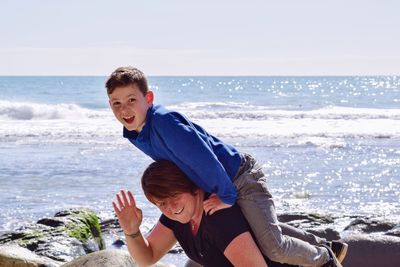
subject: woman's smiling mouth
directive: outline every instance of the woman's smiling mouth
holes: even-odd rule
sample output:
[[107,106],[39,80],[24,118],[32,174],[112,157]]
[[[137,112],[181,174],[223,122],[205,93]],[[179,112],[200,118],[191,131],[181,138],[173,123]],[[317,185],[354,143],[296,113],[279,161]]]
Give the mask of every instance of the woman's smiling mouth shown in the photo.
[[176,215],[178,215],[182,213],[184,209],[184,207],[181,208],[181,209],[173,213]]

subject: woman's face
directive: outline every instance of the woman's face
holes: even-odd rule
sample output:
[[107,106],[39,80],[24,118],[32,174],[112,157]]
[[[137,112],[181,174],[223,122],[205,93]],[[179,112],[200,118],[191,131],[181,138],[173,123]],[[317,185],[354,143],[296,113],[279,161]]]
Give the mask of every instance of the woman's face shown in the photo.
[[195,214],[198,203],[198,193],[194,195],[189,193],[182,193],[172,197],[161,200],[154,201],[156,205],[164,215],[166,215],[170,219],[184,223],[188,223],[192,218]]

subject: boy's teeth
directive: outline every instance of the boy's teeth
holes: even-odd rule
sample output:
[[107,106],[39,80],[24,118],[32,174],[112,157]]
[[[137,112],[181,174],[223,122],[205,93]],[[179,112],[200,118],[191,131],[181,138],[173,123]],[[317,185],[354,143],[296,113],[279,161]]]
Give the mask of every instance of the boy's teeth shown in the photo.
[[123,117],[123,119],[127,122],[132,122],[134,120],[134,116],[130,117]]

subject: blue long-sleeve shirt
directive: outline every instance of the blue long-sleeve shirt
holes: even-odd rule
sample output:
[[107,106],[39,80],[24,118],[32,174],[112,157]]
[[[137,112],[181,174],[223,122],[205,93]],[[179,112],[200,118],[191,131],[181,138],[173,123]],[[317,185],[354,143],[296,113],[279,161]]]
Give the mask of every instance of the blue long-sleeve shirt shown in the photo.
[[168,160],[174,162],[194,183],[205,191],[211,193],[216,193],[224,203],[233,205],[236,200],[237,193],[232,181],[239,168],[241,160],[240,154],[233,146],[226,144],[217,138],[211,135],[198,125],[190,121],[184,116],[177,112],[168,110],[162,106],[158,105],[154,105],[147,110],[145,126],[139,133],[135,131],[130,131],[125,128],[123,134],[134,145],[154,160]]

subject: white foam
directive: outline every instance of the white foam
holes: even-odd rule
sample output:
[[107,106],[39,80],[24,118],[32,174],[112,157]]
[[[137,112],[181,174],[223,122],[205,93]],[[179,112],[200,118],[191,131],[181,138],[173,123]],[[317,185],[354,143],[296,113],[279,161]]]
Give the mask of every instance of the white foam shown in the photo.
[[83,108],[75,104],[57,104],[53,105],[28,102],[13,102],[0,100],[0,118],[4,120],[45,120],[80,119],[84,119],[95,118],[104,116],[105,113],[101,111],[97,111]]
[[[171,107],[181,112],[213,134],[223,139],[229,138],[236,142],[244,142],[248,145],[264,145],[271,139],[279,140],[290,139],[301,145],[313,145],[328,148],[345,147],[344,138],[400,138],[400,109],[376,109],[329,107],[317,110],[304,111],[286,110],[272,110],[267,107],[246,105],[245,103],[187,103],[182,105]],[[33,103],[0,101],[0,141],[35,143],[47,143],[51,142],[60,143],[115,143],[127,141],[121,138],[122,132],[122,126],[116,120],[110,110],[95,110],[83,108],[74,104],[61,104],[53,105]]]
[[374,119],[385,119],[400,120],[400,109],[383,109],[361,108],[356,108],[332,106],[319,109],[306,111],[302,110],[271,109],[271,107],[265,106],[256,106],[245,103],[230,103],[208,102],[198,102],[194,103],[187,103],[170,107],[173,109],[181,111],[189,117],[199,119],[236,118],[234,119],[253,120],[268,120],[291,119],[318,119],[341,120]]

